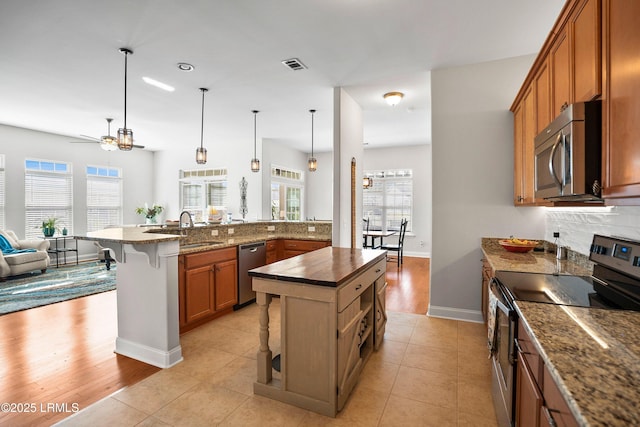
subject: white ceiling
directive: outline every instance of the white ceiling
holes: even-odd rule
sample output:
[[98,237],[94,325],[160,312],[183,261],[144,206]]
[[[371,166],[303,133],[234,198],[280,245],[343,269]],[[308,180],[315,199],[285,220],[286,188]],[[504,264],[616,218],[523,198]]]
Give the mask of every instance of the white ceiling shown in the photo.
[[[537,53],[563,5],[565,0],[97,0],[1,0],[0,5],[0,123],[72,136],[106,134],[106,117],[113,117],[112,134],[123,124],[124,57],[117,49],[125,46],[135,51],[129,58],[127,125],[133,129],[136,142],[156,151],[177,144],[193,151],[200,141],[201,87],[207,87],[205,114],[204,146],[211,150],[221,143],[253,143],[253,109],[258,109],[258,137],[273,138],[309,151],[311,127],[309,109],[315,108],[315,151],[331,149],[333,88],[341,86],[363,107],[365,140],[369,147],[430,143],[430,97],[429,70]],[[404,91],[404,102],[393,108],[383,103],[382,94],[389,91]],[[144,75],[174,86],[176,92],[165,92],[141,82]],[[282,66],[281,60],[298,57],[309,69],[295,72]],[[179,72],[175,64],[186,61],[196,67],[192,73]]]

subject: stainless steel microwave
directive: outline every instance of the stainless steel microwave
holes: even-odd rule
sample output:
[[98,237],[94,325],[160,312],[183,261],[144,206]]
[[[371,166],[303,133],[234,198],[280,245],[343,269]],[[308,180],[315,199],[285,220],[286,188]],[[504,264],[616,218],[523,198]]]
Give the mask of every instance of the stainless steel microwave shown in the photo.
[[535,198],[553,201],[600,201],[601,163],[601,101],[592,101],[572,104],[563,110],[535,139]]

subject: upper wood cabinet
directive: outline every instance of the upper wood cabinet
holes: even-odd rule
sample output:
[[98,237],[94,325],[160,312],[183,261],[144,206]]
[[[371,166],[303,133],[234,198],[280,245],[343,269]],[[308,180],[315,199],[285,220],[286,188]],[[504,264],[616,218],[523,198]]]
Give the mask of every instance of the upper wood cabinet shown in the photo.
[[535,133],[536,135],[542,131],[551,121],[552,117],[551,110],[550,87],[550,75],[548,63],[550,61],[546,60],[540,66],[534,77],[533,81],[535,92],[535,100],[536,122]]
[[598,97],[601,93],[601,0],[581,0],[578,4],[570,19],[570,33],[571,40],[573,97],[574,102],[590,101]]
[[529,205],[534,204],[534,139],[536,134],[535,95],[533,87],[529,87],[521,103],[516,108],[514,112],[514,205]]
[[551,96],[552,104],[551,106],[552,118],[558,116],[564,107],[572,102],[570,86],[570,46],[566,28],[563,28],[557,37],[551,49],[549,58],[551,69]]
[[638,57],[640,50],[640,27],[637,20],[640,15],[640,0],[605,0],[603,4],[603,38],[604,80],[603,103],[603,194],[607,204],[627,204],[640,205],[640,141],[640,78],[638,78]]

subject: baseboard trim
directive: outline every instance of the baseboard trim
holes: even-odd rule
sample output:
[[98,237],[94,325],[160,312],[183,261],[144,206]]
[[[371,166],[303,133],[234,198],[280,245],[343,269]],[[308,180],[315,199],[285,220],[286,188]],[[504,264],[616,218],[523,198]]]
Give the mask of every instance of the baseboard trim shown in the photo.
[[404,251],[404,253],[403,255],[408,257],[427,258],[431,258],[431,254],[428,252],[414,252]]
[[436,306],[430,304],[427,313],[428,316],[448,319],[479,323],[484,323],[482,312],[478,310],[473,310],[454,308],[450,307]]

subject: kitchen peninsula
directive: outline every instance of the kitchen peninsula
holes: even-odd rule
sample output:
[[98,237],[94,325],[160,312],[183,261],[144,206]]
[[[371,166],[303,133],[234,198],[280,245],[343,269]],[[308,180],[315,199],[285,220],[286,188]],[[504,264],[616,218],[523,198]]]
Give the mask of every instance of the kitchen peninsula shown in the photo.
[[116,270],[118,334],[115,345],[115,352],[162,368],[168,368],[180,362],[182,358],[178,326],[178,271],[179,236],[145,233],[143,228],[135,227],[111,228],[76,237],[82,240],[96,241],[102,246],[112,250],[118,265]]
[[[385,291],[386,251],[328,247],[249,271],[259,306],[260,346],[257,357],[258,378],[254,386],[254,393],[333,417],[343,407],[373,349],[379,346],[383,337],[386,320],[384,295]],[[280,297],[281,319],[280,337],[281,355],[274,359],[269,344],[269,307],[273,294]],[[280,379],[272,377],[272,365],[280,372]]]

